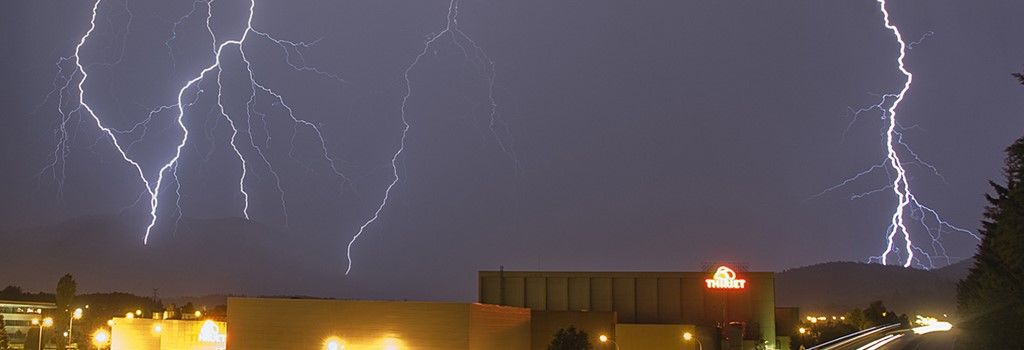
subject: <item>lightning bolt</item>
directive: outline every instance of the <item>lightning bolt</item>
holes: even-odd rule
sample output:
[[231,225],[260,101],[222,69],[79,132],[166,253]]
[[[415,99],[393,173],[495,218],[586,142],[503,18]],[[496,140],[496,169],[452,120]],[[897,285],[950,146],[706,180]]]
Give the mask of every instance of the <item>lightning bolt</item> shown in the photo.
[[[905,59],[908,51],[935,33],[928,31],[919,40],[907,43],[900,30],[891,20],[886,0],[876,0],[882,14],[884,27],[891,32],[895,40],[899,45],[899,53],[896,60],[899,71],[905,80],[898,92],[882,94],[876,104],[855,110],[851,108],[852,119],[846,130],[857,121],[861,114],[875,111],[880,112],[885,124],[882,130],[885,152],[883,160],[833,186],[829,187],[812,197],[818,197],[848,185],[872,173],[883,171],[889,180],[888,185],[865,192],[851,195],[850,200],[888,191],[895,195],[897,204],[890,217],[889,224],[885,234],[885,249],[880,255],[869,258],[868,262],[879,262],[884,265],[894,259],[905,268],[915,265],[925,268],[937,268],[936,258],[942,258],[947,265],[952,262],[942,243],[943,236],[948,233],[955,232],[967,234],[976,239],[981,239],[971,231],[955,226],[946,220],[935,210],[921,203],[911,189],[909,173],[906,166],[913,164],[929,169],[935,175],[944,180],[937,168],[923,160],[903,139],[903,132],[917,126],[905,127],[900,124],[897,117],[897,111],[912,86],[914,75],[906,68]],[[928,234],[930,239],[930,253],[916,244],[909,227],[911,221],[917,222]],[[903,247],[897,247],[901,240]],[[899,263],[900,258],[906,259]]]
[[[267,122],[268,114],[257,109],[261,97],[270,99],[273,106],[292,123],[291,146],[287,156],[305,166],[295,155],[295,140],[300,129],[308,129],[319,143],[319,154],[341,187],[351,183],[329,150],[325,136],[318,123],[301,117],[282,93],[261,81],[246,49],[251,40],[266,40],[280,48],[284,63],[296,72],[311,74],[343,84],[349,83],[340,76],[307,64],[304,51],[318,44],[320,39],[309,42],[280,39],[254,26],[253,19],[257,7],[256,0],[249,0],[245,28],[238,37],[222,40],[213,29],[215,0],[194,0],[188,12],[168,22],[171,28],[169,37],[162,42],[169,57],[172,70],[177,66],[175,50],[179,28],[195,15],[205,12],[205,28],[210,41],[211,62],[176,87],[175,103],[145,109],[147,113],[142,120],[122,129],[112,126],[104,114],[89,104],[86,83],[90,76],[82,59],[83,51],[95,32],[104,0],[96,0],[92,5],[88,30],[78,39],[72,55],[60,58],[57,63],[57,77],[44,103],[54,95],[58,96],[57,142],[52,155],[54,160],[40,172],[52,171],[60,189],[64,187],[65,165],[69,152],[71,135],[68,127],[73,115],[87,116],[102,133],[96,141],[109,140],[121,158],[133,169],[145,189],[128,209],[148,201],[148,219],[143,236],[143,243],[147,244],[158,222],[165,187],[172,183],[178,215],[175,226],[182,216],[181,204],[182,188],[178,173],[185,150],[194,136],[188,125],[189,111],[205,93],[204,86],[215,86],[217,118],[208,121],[224,120],[231,130],[227,144],[237,159],[240,173],[237,183],[237,190],[241,198],[240,212],[247,220],[251,219],[249,177],[254,166],[262,164],[274,180],[286,226],[289,220],[285,193],[280,176],[267,152],[272,140],[272,133]],[[443,30],[429,36],[418,53],[402,72],[405,90],[400,103],[401,135],[397,149],[390,158],[391,180],[383,192],[383,198],[349,241],[346,248],[347,274],[352,271],[352,250],[357,241],[382,215],[400,179],[399,164],[406,149],[406,138],[412,126],[409,121],[409,101],[412,94],[411,74],[439,40],[448,40],[460,49],[466,61],[479,70],[487,85],[487,102],[488,127],[500,149],[513,160],[516,174],[519,167],[511,131],[499,113],[495,97],[495,64],[480,45],[458,27],[458,0],[450,0]],[[152,122],[168,115],[180,135],[172,146],[174,153],[152,168],[143,165],[133,154],[132,148],[145,138]],[[221,63],[228,57],[237,57],[243,64],[248,81],[249,95],[244,105],[244,115],[230,109],[223,96],[225,67]],[[257,124],[262,124],[263,140],[257,140]],[[213,127],[207,126],[206,136],[213,142]],[[75,97],[73,102],[66,102],[64,97]],[[125,11],[131,16],[125,1]]]
[[392,180],[385,189],[383,198],[371,217],[363,223],[352,237],[346,248],[346,254],[348,265],[346,275],[350,273],[353,265],[352,254],[352,249],[357,240],[366,232],[367,228],[379,220],[383,211],[387,206],[392,192],[400,180],[399,171],[399,162],[406,148],[406,138],[411,128],[408,118],[408,103],[412,93],[410,74],[420,63],[423,58],[438,41],[447,38],[460,49],[466,59],[472,62],[481,62],[484,67],[488,88],[489,128],[502,151],[510,157],[514,163],[515,169],[518,173],[519,163],[512,147],[511,132],[498,114],[496,101],[494,95],[494,86],[495,76],[494,63],[480,46],[458,26],[458,0],[450,0],[445,23],[441,31],[429,36],[424,42],[421,50],[406,67],[403,72],[403,77],[405,92],[402,98],[400,108],[400,117],[403,125],[398,149],[393,153],[391,160]]
[[[238,181],[238,190],[242,197],[241,214],[249,220],[250,197],[246,187],[249,165],[245,152],[238,142],[240,129],[225,107],[222,96],[223,89],[222,78],[223,73],[222,60],[228,48],[236,48],[247,69],[251,91],[250,100],[246,103],[247,123],[246,134],[249,138],[249,145],[258,155],[273,175],[287,222],[287,212],[284,193],[279,176],[264,151],[254,140],[252,129],[252,114],[260,114],[254,111],[257,93],[267,93],[275,99],[275,104],[281,106],[294,124],[293,137],[299,127],[308,127],[317,136],[324,158],[341,183],[348,183],[348,179],[340,170],[334,158],[330,155],[324,135],[317,124],[305,119],[298,118],[281,94],[259,82],[244,49],[248,39],[253,35],[267,39],[280,46],[285,52],[287,64],[297,71],[311,72],[341,81],[341,77],[315,68],[292,63],[289,48],[308,47],[313,45],[278,39],[265,32],[258,31],[252,24],[256,5],[255,0],[249,2],[246,25],[240,37],[228,40],[219,41],[211,26],[214,1],[194,1],[191,11],[173,22],[172,36],[164,42],[174,65],[173,43],[177,36],[177,27],[198,11],[201,4],[205,3],[206,11],[205,26],[213,44],[212,49],[213,62],[208,65],[177,89],[176,103],[152,109],[144,120],[122,130],[109,126],[88,102],[85,85],[89,75],[81,60],[83,48],[96,30],[100,7],[103,0],[93,2],[88,30],[80,37],[72,55],[58,60],[58,90],[60,119],[58,123],[58,141],[54,153],[54,161],[43,170],[52,170],[60,179],[58,185],[63,187],[64,165],[69,146],[69,137],[67,126],[74,113],[85,113],[112,144],[122,159],[132,167],[145,188],[144,197],[148,197],[149,207],[149,219],[143,237],[143,243],[147,244],[158,219],[162,190],[170,176],[176,185],[175,191],[180,214],[180,182],[177,174],[184,148],[189,143],[190,131],[186,124],[186,108],[196,103],[203,90],[198,85],[211,75],[215,75],[217,107],[220,115],[232,130],[229,144],[239,161],[241,174]],[[149,124],[156,117],[167,110],[175,110],[174,122],[182,134],[174,146],[173,156],[157,166],[154,179],[146,175],[146,170],[130,153],[132,146],[146,136]],[[77,100],[73,109],[66,108],[62,98],[72,90],[77,92]],[[73,62],[74,68],[72,72],[65,74],[62,66],[65,61]],[[132,135],[140,130],[141,135],[126,143],[120,136]],[[186,96],[193,90],[196,98],[187,103]],[[270,143],[270,133],[268,129],[266,143]]]

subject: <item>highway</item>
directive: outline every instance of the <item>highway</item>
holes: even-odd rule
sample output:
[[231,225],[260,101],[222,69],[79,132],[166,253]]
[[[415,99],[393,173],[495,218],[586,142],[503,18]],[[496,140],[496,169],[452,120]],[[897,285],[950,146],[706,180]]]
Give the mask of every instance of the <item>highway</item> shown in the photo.
[[920,335],[916,335],[911,332],[905,336],[879,348],[879,350],[950,350],[954,349],[954,344],[957,332],[956,329],[950,331],[940,332],[934,332]]
[[892,324],[869,328],[831,341],[820,344],[806,350],[867,350],[878,344],[876,342],[888,341],[886,339],[901,335],[905,329],[901,329],[900,324]]
[[890,325],[870,328],[820,345],[807,350],[950,350],[954,348],[954,342],[957,333],[955,329],[948,331],[935,331],[924,334],[917,334],[912,330],[899,327],[899,325]]

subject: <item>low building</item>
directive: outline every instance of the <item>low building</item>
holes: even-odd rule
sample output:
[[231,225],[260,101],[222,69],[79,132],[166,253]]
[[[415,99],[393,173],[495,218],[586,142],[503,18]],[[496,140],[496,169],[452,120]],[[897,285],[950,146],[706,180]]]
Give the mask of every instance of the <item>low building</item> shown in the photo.
[[[784,322],[777,323],[774,300],[774,274],[767,272],[736,271],[724,265],[705,272],[591,272],[479,271],[479,303],[379,301],[277,298],[229,298],[227,304],[227,322],[120,318],[114,320],[112,350],[219,350],[224,348],[251,350],[403,350],[545,350],[557,331],[571,326],[586,331],[595,350],[644,350],[648,349],[723,350],[778,349],[789,345],[786,329],[792,328],[794,309],[779,309]],[[777,324],[782,328],[783,337],[777,337]]]
[[43,313],[50,314],[56,309],[55,303],[45,302],[36,302],[14,301],[0,300],[0,313],[3,317],[6,330],[11,338],[11,343],[15,345],[17,349],[20,349],[30,328],[34,327],[32,324],[32,319],[41,319]]
[[[574,325],[587,331],[596,344],[598,336],[604,334],[616,342],[622,350],[658,348],[695,349],[751,349],[760,344],[769,349],[776,348],[774,289],[774,274],[770,272],[737,272],[724,265],[710,271],[698,272],[562,272],[540,271],[479,271],[479,303],[523,307],[533,310],[532,322],[549,326],[534,328],[532,350],[545,349],[554,334],[553,329]],[[608,329],[607,321],[599,321],[602,313],[614,313],[614,329]],[[551,319],[563,318],[566,311],[583,313],[577,321]],[[680,339],[683,332],[692,334],[691,342]]]
[[114,318],[112,322],[110,350],[226,350],[227,323],[208,320],[171,320],[140,318]]
[[530,310],[523,308],[467,303],[384,301],[362,301],[297,299],[248,298],[228,298],[228,322],[231,328],[228,344],[231,349],[260,350],[370,350],[393,350],[408,349],[441,350],[465,349],[482,350],[521,350],[530,348]]

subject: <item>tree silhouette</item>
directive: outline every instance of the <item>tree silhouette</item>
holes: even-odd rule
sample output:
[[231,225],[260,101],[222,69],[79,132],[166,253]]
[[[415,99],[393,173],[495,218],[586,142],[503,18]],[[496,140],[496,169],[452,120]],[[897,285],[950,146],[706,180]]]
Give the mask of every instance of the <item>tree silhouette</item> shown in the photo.
[[[988,201],[981,230],[982,240],[975,255],[975,262],[967,277],[959,283],[957,297],[961,321],[958,327],[964,330],[964,334],[958,337],[958,345],[964,348],[1024,349],[1024,302],[1024,138],[1020,138],[1006,149],[1007,156],[1004,171],[1005,181],[1003,185],[990,181],[995,193],[986,195]],[[1023,85],[1024,74],[1013,74]]]
[[64,332],[68,331],[71,314],[70,312],[74,297],[77,290],[77,284],[74,279],[70,274],[65,274],[58,282],[56,289],[56,311],[54,319],[54,332],[57,336],[55,340],[57,350],[62,350],[66,349],[68,338],[62,336]]
[[593,347],[588,338],[588,334],[583,330],[578,330],[573,326],[560,329],[555,333],[554,338],[548,347],[548,350],[591,350]]

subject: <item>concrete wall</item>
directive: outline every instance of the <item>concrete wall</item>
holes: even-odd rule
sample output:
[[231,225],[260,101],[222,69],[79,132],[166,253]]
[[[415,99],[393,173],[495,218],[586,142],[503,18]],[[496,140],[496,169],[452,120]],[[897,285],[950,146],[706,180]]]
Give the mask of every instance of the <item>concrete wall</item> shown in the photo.
[[529,343],[529,309],[459,303],[365,301],[228,298],[228,321],[231,326],[228,343],[229,349],[254,350],[310,350],[325,349],[328,339],[344,344],[344,350],[376,349],[481,349],[526,349]]
[[[225,346],[224,342],[212,339],[201,339],[200,333],[207,321],[167,320],[115,318],[111,333],[111,350],[224,350]],[[224,322],[210,322],[220,334],[225,334],[227,326]]]
[[552,311],[533,311],[531,318],[531,333],[532,343],[529,349],[536,350],[546,350],[558,330],[572,326],[587,332],[592,344],[596,345],[596,349],[600,349],[598,337],[603,334],[613,338],[615,333],[616,316],[614,312]]

